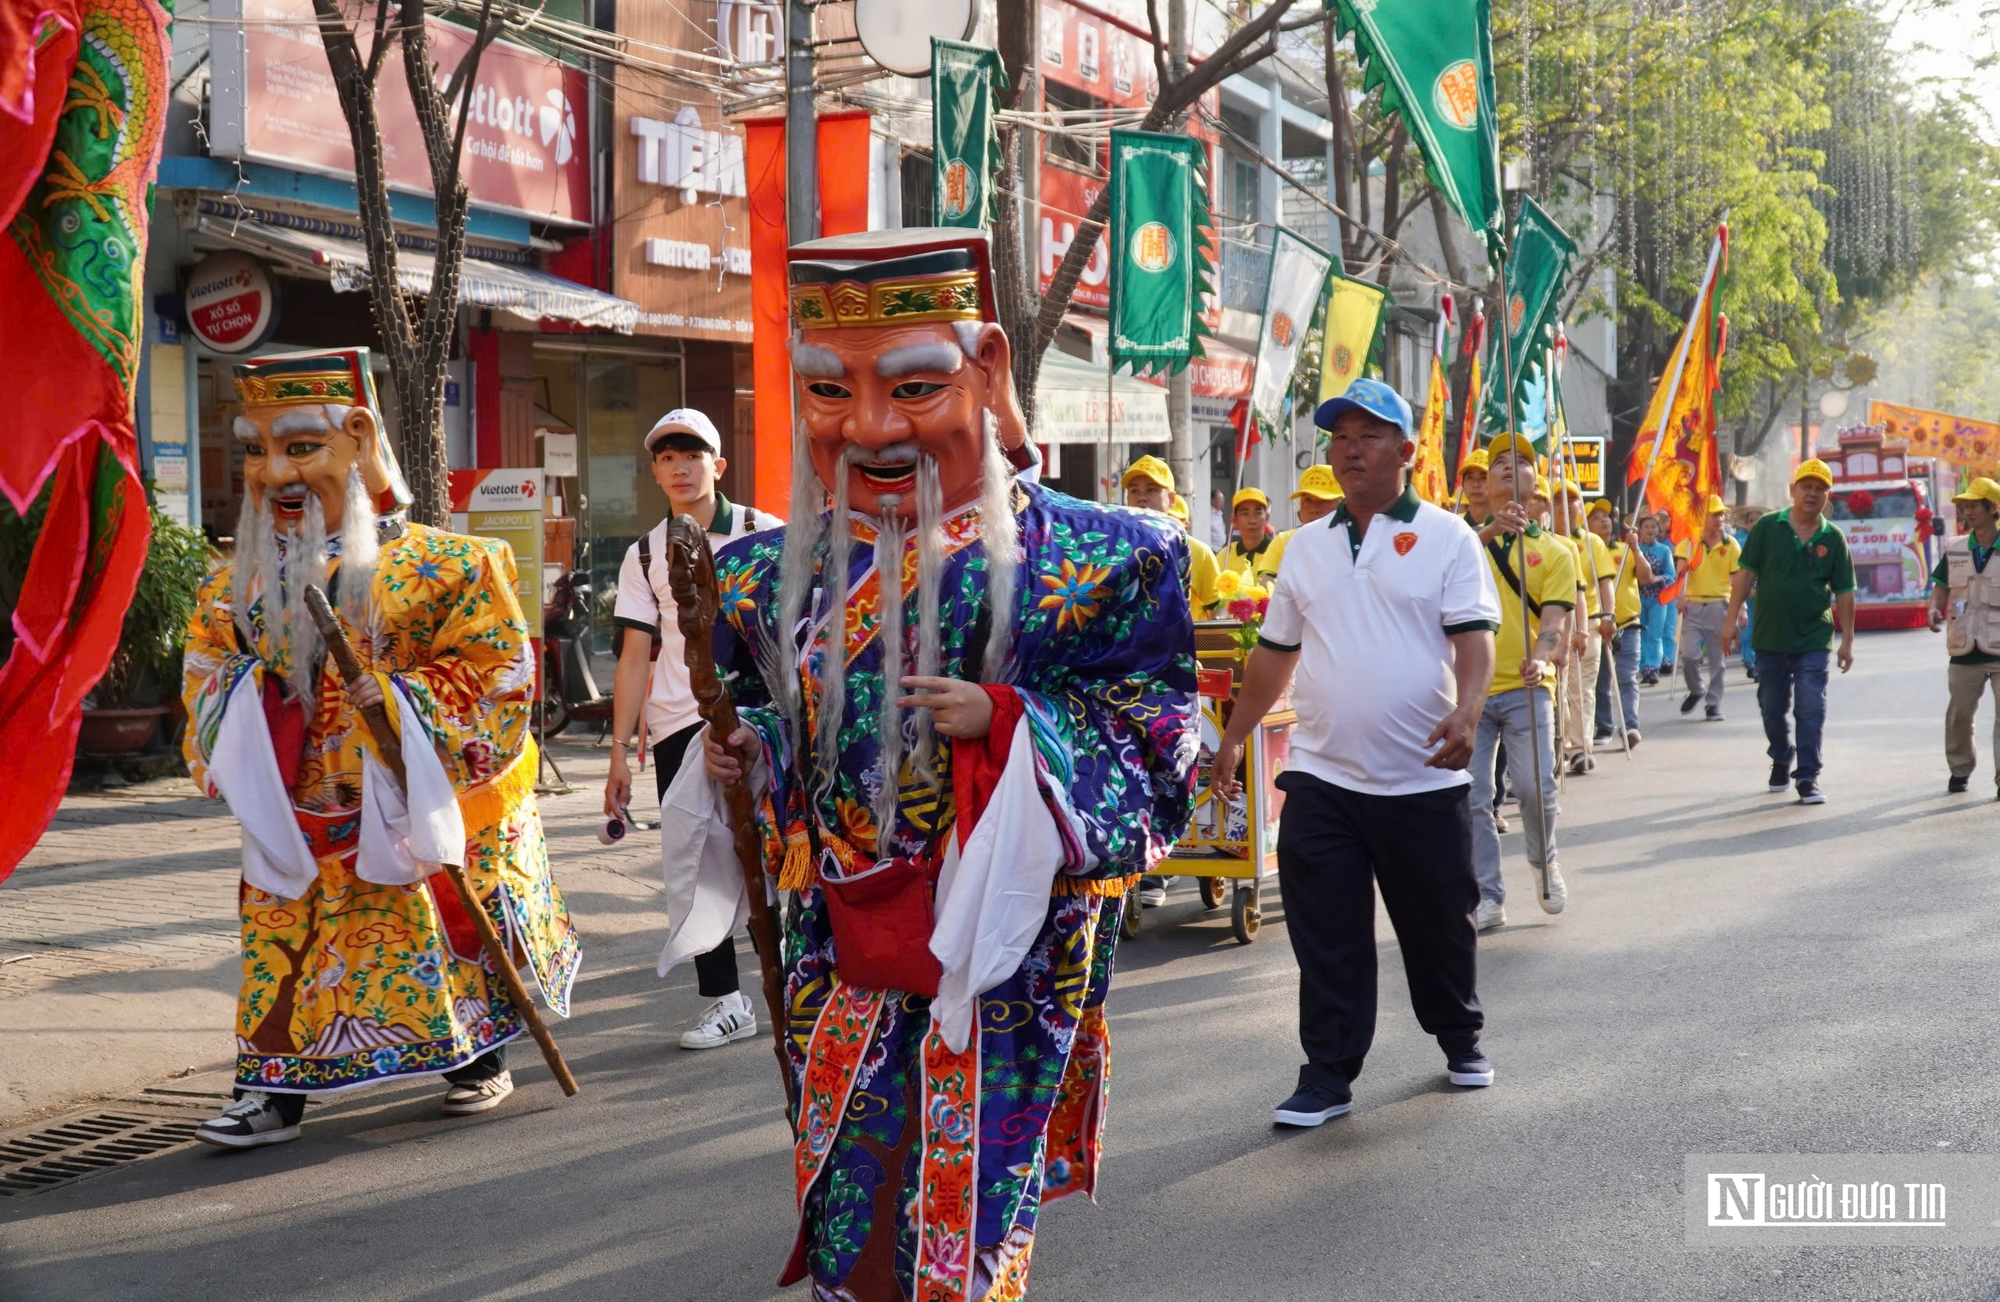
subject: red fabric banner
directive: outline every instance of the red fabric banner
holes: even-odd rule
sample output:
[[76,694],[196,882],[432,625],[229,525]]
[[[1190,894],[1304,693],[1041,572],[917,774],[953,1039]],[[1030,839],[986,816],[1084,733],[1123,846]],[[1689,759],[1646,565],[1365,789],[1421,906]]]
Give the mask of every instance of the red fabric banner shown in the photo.
[[0,491],[15,516],[28,516],[47,487],[47,499],[11,617],[14,644],[0,672],[0,754],[38,758],[9,769],[8,799],[0,804],[0,880],[7,876],[45,830],[68,786],[83,700],[110,664],[147,553],[151,521],[138,473],[132,407],[144,322],[143,283],[150,189],[157,170],[167,93],[167,13],[151,0],[66,0],[29,6],[0,0],[0,84],[0,221],[12,238],[0,241],[0,297],[10,311],[6,347],[0,347],[0,390],[13,397],[8,437],[0,442]]
[[[776,117],[746,120],[745,162],[750,229],[753,374],[756,394],[753,443],[752,506],[787,518],[794,509],[790,499],[792,429],[790,361],[785,348],[790,332],[787,261],[788,239],[784,118]],[[827,237],[868,230],[870,116],[865,110],[820,117],[816,132],[821,231]]]

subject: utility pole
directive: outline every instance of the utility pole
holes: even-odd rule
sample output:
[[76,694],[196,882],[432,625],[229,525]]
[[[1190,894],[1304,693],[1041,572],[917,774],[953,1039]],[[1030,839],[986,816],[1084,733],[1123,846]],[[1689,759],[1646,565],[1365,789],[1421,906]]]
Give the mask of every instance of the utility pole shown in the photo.
[[819,228],[814,89],[812,9],[802,0],[786,0],[786,189],[789,238],[793,244],[817,238]]
[[[1196,452],[1191,412],[1191,368],[1185,368],[1170,377],[1168,385],[1168,414],[1170,433],[1169,464],[1175,483],[1188,497],[1190,530],[1205,541],[1208,535],[1209,494],[1197,484],[1195,469]],[[1188,0],[1169,0],[1167,12],[1168,72],[1177,81],[1188,75]],[[1219,271],[1215,284],[1220,286]]]

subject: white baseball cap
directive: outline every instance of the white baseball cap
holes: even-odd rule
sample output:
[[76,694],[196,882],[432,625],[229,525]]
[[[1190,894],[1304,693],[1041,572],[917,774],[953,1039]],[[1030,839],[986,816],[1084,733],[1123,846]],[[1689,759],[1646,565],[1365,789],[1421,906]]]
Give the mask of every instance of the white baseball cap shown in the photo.
[[720,436],[711,420],[701,411],[689,407],[671,410],[659,420],[645,436],[644,445],[649,455],[657,451],[659,445],[668,435],[679,434],[690,435],[702,441],[714,455],[721,456],[723,452]]

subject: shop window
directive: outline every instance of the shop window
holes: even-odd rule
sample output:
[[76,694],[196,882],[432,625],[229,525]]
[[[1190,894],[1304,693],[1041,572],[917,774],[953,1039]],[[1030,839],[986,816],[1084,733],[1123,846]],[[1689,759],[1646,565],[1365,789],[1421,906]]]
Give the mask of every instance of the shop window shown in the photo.
[[1083,131],[1101,132],[1103,116],[1107,111],[1107,103],[1100,98],[1054,81],[1045,82],[1044,94],[1047,110],[1051,113],[1063,113],[1062,134],[1047,135],[1046,158],[1049,162],[1093,175],[1108,174],[1108,165],[1102,161],[1103,147],[1073,133]]
[[911,151],[903,155],[900,168],[902,225],[907,228],[931,226],[934,221],[934,161],[930,154]]

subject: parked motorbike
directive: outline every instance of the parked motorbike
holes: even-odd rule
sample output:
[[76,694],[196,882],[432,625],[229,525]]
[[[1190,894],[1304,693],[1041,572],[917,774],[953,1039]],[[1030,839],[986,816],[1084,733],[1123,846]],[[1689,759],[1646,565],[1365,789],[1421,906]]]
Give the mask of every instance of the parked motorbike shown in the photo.
[[587,570],[573,570],[562,575],[554,585],[544,612],[543,679],[537,705],[540,726],[547,735],[559,734],[574,723],[597,724],[600,740],[611,724],[612,697],[600,691],[590,666],[588,650],[593,590]]

